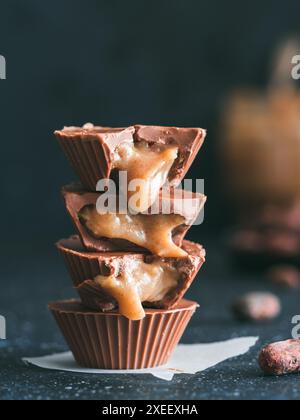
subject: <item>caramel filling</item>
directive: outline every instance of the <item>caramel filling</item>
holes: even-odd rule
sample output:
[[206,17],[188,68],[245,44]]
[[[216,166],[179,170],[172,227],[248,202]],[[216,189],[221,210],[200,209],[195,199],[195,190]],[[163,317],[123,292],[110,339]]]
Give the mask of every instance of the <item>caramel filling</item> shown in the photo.
[[99,275],[94,280],[110,295],[118,302],[120,313],[131,320],[139,320],[145,318],[145,312],[141,302],[156,302],[161,300],[172,290],[178,285],[180,276],[177,270],[166,263],[160,261],[156,261],[150,264],[145,263],[137,260],[133,260],[123,273],[118,276],[112,275],[107,277]]
[[181,216],[172,214],[170,215],[153,215],[149,216],[140,214],[134,215],[113,213],[99,214],[94,206],[86,206],[79,212],[79,218],[92,234],[98,238],[121,239],[126,240],[146,249],[163,258],[179,258],[184,257],[188,254],[179,247],[174,244],[172,236],[173,229],[185,223],[185,219]]
[[137,212],[143,212],[150,208],[156,199],[162,186],[166,183],[171,168],[178,155],[178,147],[172,145],[166,146],[150,146],[146,143],[141,142],[136,144],[123,144],[118,147],[114,155],[114,159],[113,168],[118,170],[127,172],[129,207]]

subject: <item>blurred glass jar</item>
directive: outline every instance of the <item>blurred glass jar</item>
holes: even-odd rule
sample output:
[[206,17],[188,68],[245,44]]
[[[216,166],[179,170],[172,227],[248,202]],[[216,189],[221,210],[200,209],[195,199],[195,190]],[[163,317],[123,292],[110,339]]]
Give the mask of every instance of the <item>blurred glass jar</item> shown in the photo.
[[300,197],[300,92],[287,86],[279,89],[273,89],[267,95],[251,90],[241,90],[233,94],[226,103],[223,117],[221,134],[222,138],[221,157],[223,164],[227,194],[235,204],[239,216],[246,216],[268,205],[288,206]]

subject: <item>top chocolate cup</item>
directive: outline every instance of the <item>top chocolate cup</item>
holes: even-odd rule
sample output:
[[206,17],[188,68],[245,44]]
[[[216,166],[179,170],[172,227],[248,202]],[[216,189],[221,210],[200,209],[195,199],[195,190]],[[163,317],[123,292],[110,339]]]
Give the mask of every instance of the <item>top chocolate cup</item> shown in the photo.
[[178,186],[188,171],[206,136],[206,131],[199,128],[185,128],[150,126],[137,125],[126,128],[115,128],[99,127],[91,124],[87,124],[82,127],[66,127],[62,130],[55,131],[56,136],[63,150],[84,187],[87,191],[96,191],[99,180],[109,179],[122,170],[128,174],[128,182],[134,179],[140,179],[145,182],[145,190],[152,188],[148,202],[141,204],[141,211],[146,210],[155,200],[161,187],[167,182],[172,186]]

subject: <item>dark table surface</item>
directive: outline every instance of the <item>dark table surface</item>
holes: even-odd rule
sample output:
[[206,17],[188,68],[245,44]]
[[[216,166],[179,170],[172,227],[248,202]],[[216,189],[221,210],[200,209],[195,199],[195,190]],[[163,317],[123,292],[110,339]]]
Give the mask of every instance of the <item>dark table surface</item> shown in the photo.
[[[300,292],[285,290],[269,284],[262,274],[246,274],[236,270],[232,267],[224,246],[211,239],[204,242],[208,252],[207,264],[188,293],[188,297],[202,304],[181,341],[187,343],[204,343],[220,341],[243,336],[259,336],[259,343],[246,355],[225,362],[204,372],[194,375],[176,375],[172,382],[162,381],[150,375],[107,375],[79,374],[45,370],[25,365],[20,359],[25,356],[38,356],[68,350],[47,308],[47,302],[74,296],[70,281],[60,258],[52,248],[29,244],[21,256],[17,255],[19,251],[2,253],[3,260],[0,270],[2,291],[0,297],[0,314],[5,316],[7,321],[7,340],[0,340],[0,399],[96,399],[100,400],[155,399],[163,400],[170,399],[282,399],[291,400],[300,398],[300,375],[281,377],[265,377],[258,368],[257,357],[260,348],[268,342],[291,338],[292,317],[300,312],[299,300]],[[283,305],[283,315],[276,321],[261,325],[242,324],[234,320],[229,309],[232,300],[242,293],[256,290],[271,290],[281,297]],[[33,249],[36,256],[32,259]]]

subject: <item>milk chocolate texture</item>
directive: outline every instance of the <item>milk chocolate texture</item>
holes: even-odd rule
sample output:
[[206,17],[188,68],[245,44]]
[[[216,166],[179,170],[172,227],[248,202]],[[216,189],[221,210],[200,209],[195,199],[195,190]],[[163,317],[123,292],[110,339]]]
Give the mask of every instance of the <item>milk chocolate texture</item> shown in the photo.
[[183,334],[187,325],[198,306],[195,302],[181,300],[174,309],[169,310],[151,309],[146,309],[144,319],[139,321],[131,321],[114,311],[106,313],[91,311],[77,301],[67,301],[50,303],[49,308],[53,314],[78,364],[85,367],[97,369],[141,369],[164,365],[168,362]]
[[[66,127],[62,130],[54,132],[62,148],[80,179],[85,189],[89,191],[95,191],[100,180],[112,178],[118,178],[114,175],[120,171],[126,172],[128,177],[128,184],[132,184],[127,192],[129,199],[138,191],[141,196],[137,206],[141,212],[145,211],[153,204],[161,188],[167,181],[172,186],[178,186],[187,172],[204,141],[206,134],[205,130],[197,128],[186,128],[147,126],[138,125],[125,128],[116,128],[98,127],[87,123],[84,127]],[[140,181],[136,185],[135,181]]]
[[[187,254],[181,247],[185,234],[197,218],[205,203],[206,199],[204,195],[179,190],[161,191],[154,205],[158,214],[152,214],[148,212],[133,215],[129,214],[112,213],[100,214],[97,208],[97,201],[100,197],[99,193],[85,193],[76,183],[63,188],[63,194],[67,209],[86,249],[92,251],[117,251],[130,250],[149,251],[153,254],[168,258],[184,258]],[[168,214],[163,213],[167,208]]]
[[186,253],[186,258],[163,258],[143,253],[121,252],[86,252],[81,244],[79,237],[74,236],[68,239],[59,241],[57,246],[64,258],[75,286],[85,306],[93,310],[110,311],[118,307],[121,314],[132,320],[138,320],[144,318],[145,314],[144,307],[167,309],[173,308],[185,294],[205,260],[205,250],[199,245],[185,240],[182,246]]

